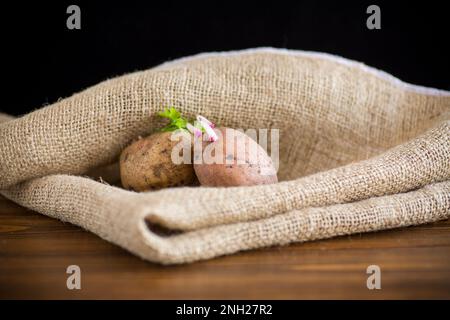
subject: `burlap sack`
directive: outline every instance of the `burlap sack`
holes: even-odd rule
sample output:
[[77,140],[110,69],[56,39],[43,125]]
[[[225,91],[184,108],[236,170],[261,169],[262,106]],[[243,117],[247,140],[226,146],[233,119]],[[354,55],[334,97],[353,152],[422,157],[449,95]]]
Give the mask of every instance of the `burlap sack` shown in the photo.
[[[324,54],[272,49],[256,49],[237,52],[204,54],[167,63],[152,69],[127,75],[106,81],[54,104],[0,125],[0,188],[5,196],[22,205],[42,213],[83,227],[145,259],[165,264],[190,262],[253,248],[419,224],[449,218],[450,211],[450,93],[406,84],[391,76],[356,62]],[[162,123],[153,115],[167,105],[174,105],[188,116],[201,114],[223,125],[238,128],[280,128],[280,183],[273,185],[227,188],[185,187],[142,193],[131,192],[84,177],[90,169],[115,162],[122,148],[139,135],[144,136],[158,129]]]

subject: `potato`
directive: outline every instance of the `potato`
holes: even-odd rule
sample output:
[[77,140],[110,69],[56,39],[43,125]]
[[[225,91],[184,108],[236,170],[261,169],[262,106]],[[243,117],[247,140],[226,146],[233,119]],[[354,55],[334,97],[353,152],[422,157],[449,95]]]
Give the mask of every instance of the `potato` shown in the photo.
[[[229,128],[219,128],[215,130],[220,139],[215,142],[204,142],[201,163],[197,163],[199,159],[194,160],[194,170],[201,185],[206,186],[246,186],[277,183],[278,181],[276,172],[271,159],[263,148],[254,140],[242,132]],[[197,157],[196,152],[193,157]]]
[[123,151],[120,157],[120,171],[121,181],[124,188],[136,191],[140,191],[193,184],[196,180],[196,178],[192,164],[175,164],[171,158],[172,148],[180,142],[171,140],[171,136],[172,132],[160,132],[138,140],[133,143],[125,149]]

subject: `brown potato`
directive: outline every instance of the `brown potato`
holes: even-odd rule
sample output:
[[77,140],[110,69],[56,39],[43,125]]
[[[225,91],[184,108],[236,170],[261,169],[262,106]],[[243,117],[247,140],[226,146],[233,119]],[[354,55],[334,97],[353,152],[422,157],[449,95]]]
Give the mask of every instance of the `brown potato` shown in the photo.
[[271,159],[263,148],[255,141],[247,135],[239,131],[229,128],[220,128],[215,130],[219,136],[219,140],[215,142],[203,142],[202,163],[197,163],[198,159],[194,161],[194,170],[201,185],[206,186],[246,186],[277,183],[278,181],[276,172]]
[[120,157],[120,171],[121,181],[124,188],[136,191],[140,191],[193,184],[196,179],[192,164],[175,164],[171,158],[172,148],[180,142],[171,140],[171,136],[172,132],[160,132],[138,140],[133,143],[125,149],[123,151]]

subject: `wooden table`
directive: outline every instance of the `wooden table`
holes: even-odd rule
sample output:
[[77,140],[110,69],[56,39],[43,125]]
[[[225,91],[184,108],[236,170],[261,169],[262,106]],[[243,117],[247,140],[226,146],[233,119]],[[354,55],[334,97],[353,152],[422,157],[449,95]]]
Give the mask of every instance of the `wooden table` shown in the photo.
[[[328,299],[367,298],[381,299],[402,298],[450,298],[450,221],[403,229],[341,237],[333,239],[252,251],[187,265],[165,267],[146,262],[78,227],[52,219],[30,211],[0,197],[0,298],[65,299],[93,298],[110,299],[297,299],[324,298]],[[81,269],[81,290],[68,290],[66,286],[66,268],[70,265],[78,265]],[[366,284],[367,278],[366,269],[369,265],[378,265],[381,269],[381,290],[368,290]]]

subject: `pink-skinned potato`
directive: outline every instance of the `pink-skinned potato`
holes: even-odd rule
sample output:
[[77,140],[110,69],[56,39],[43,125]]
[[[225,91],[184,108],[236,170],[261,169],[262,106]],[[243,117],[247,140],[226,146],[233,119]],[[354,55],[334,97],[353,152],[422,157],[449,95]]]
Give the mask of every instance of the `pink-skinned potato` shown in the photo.
[[263,148],[254,140],[244,133],[230,128],[221,127],[215,130],[219,138],[216,142],[203,142],[203,151],[200,158],[194,151],[194,169],[201,186],[227,187],[236,186],[247,186],[278,183],[276,170],[271,159]]

